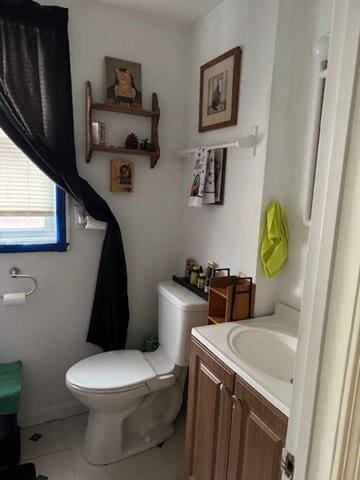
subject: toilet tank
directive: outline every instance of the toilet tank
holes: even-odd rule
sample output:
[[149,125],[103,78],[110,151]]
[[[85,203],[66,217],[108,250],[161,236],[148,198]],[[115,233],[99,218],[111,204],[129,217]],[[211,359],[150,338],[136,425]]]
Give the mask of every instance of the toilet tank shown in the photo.
[[158,311],[159,343],[162,348],[177,366],[187,366],[189,362],[189,349],[191,333],[191,328],[207,324],[207,302],[200,297],[173,281],[159,282],[158,289]]

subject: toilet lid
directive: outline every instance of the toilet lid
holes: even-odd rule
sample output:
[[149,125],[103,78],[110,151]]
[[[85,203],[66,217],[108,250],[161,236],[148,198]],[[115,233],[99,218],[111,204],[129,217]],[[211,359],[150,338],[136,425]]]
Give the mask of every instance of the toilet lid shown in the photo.
[[74,386],[88,390],[117,390],[144,382],[156,376],[156,374],[154,370],[141,352],[134,350],[123,350],[103,353],[95,355],[78,362],[69,369],[66,376],[66,381]]

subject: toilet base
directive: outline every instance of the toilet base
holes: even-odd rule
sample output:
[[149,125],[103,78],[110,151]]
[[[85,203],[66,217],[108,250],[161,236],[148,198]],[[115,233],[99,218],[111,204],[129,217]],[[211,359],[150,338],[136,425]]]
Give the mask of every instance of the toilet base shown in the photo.
[[117,428],[115,432],[114,425],[121,426],[122,419],[116,419],[112,413],[111,418],[113,422],[110,423],[103,418],[99,419],[101,424],[101,429],[94,428],[90,419],[91,411],[89,414],[88,428],[86,432],[83,453],[87,462],[93,465],[104,465],[118,462],[124,459],[135,455],[147,450],[158,446],[171,437],[174,433],[174,428],[172,424],[163,426],[154,431],[149,435],[142,439],[138,435],[128,436],[124,450],[123,445],[123,428]]
[[100,465],[112,463],[117,461],[119,454],[123,449],[123,429],[124,413],[119,414],[111,413],[104,413],[94,412],[90,410],[85,436],[83,451],[85,457],[88,462],[94,465]]
[[174,434],[173,423],[181,409],[183,386],[182,382],[179,378],[175,384],[143,397],[137,401],[133,399],[131,411],[111,412],[107,413],[90,411],[83,450],[86,460],[92,465],[102,465],[116,462],[157,446],[169,438]]

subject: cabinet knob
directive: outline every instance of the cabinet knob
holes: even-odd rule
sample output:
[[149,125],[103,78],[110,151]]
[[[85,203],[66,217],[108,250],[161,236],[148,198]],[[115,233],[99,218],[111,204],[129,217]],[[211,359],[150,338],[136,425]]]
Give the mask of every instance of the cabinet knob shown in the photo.
[[219,387],[220,388],[220,392],[225,392],[229,391],[228,387],[225,385],[221,383]]
[[237,403],[241,403],[241,399],[235,395],[231,395],[233,396],[231,397],[234,404]]

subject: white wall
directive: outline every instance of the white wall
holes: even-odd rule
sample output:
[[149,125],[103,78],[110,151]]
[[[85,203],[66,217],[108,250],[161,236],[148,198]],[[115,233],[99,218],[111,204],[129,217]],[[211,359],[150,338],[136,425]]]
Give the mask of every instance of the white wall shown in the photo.
[[300,310],[307,254],[308,229],[303,222],[303,216],[310,158],[309,153],[311,138],[313,132],[311,123],[313,115],[317,66],[314,56],[314,46],[316,39],[330,30],[331,0],[310,0],[303,2],[280,0],[280,9],[277,36],[276,53],[274,65],[274,86],[272,95],[270,129],[262,207],[262,221],[268,202],[276,196],[283,204],[289,232],[289,258],[276,279],[265,279],[260,261],[257,267],[257,314],[265,314],[272,312],[275,301],[280,300]]
[[[109,203],[122,228],[129,273],[130,319],[128,347],[142,347],[145,335],[156,329],[156,285],[159,280],[167,279],[175,269],[180,227],[178,222],[180,187],[178,180],[180,169],[175,153],[183,137],[183,88],[185,49],[185,34],[181,28],[170,22],[130,13],[122,9],[90,1],[72,0],[60,0],[58,4],[69,7],[72,75],[77,154],[79,171]],[[34,275],[39,281],[38,291],[30,298],[26,306],[7,308],[0,307],[0,362],[21,359],[24,363],[24,386],[21,411],[22,424],[28,424],[72,413],[78,408],[64,386],[65,372],[71,364],[99,350],[85,341],[90,316],[103,232],[74,230],[71,215],[70,230],[71,250],[65,253],[11,254],[1,255],[0,292],[25,289],[29,286],[8,278],[8,271],[14,264],[24,272]],[[84,84],[87,79],[93,81],[94,98],[102,101],[104,94],[104,70],[103,59],[105,55],[141,62],[143,69],[143,98],[145,107],[150,107],[152,91],[158,92],[161,111],[160,130],[161,158],[156,168],[150,171],[149,159],[135,158],[135,192],[131,194],[117,194],[109,192],[111,156],[96,154],[88,166],[84,160]],[[150,134],[148,120],[110,114],[97,117],[112,125],[110,143],[120,144],[132,130],[144,136]],[[41,3],[54,4],[53,0],[45,0]]]
[[[330,28],[331,0],[311,0],[300,2],[283,0],[270,2],[257,1],[253,2],[228,0],[196,23],[189,32],[188,45],[188,74],[192,87],[189,91],[187,119],[189,146],[222,142],[247,135],[253,125],[260,125],[262,138],[256,159],[247,150],[229,149],[225,193],[225,206],[219,207],[187,208],[187,198],[191,177],[192,159],[185,160],[183,191],[183,219],[182,238],[178,269],[181,274],[186,257],[193,256],[202,264],[214,259],[222,266],[230,266],[233,272],[254,275],[257,285],[255,315],[265,315],[273,312],[275,301],[279,300],[300,309],[307,253],[308,228],[303,225],[304,200],[307,178],[309,140],[311,135],[310,122],[314,97],[314,41]],[[197,132],[199,94],[198,90],[200,65],[238,44],[243,48],[239,109],[239,121],[237,126],[201,134]],[[265,208],[273,198],[279,199],[285,208],[289,232],[289,258],[278,277],[270,280],[265,278],[258,253],[263,227]],[[222,36],[214,35],[219,30]]]
[[[225,186],[225,206],[204,206],[200,208],[188,208],[187,201],[192,175],[193,159],[184,160],[184,170],[182,190],[183,218],[181,237],[181,244],[178,268],[179,273],[183,272],[185,260],[188,256],[194,256],[203,266],[209,260],[215,260],[219,265],[230,267],[234,275],[241,272],[255,276],[256,270],[261,202],[263,186],[268,129],[276,28],[278,8],[278,0],[265,1],[261,0],[231,0],[225,2],[194,25],[188,32],[188,60],[186,88],[187,114],[186,120],[189,146],[223,143],[249,135],[252,126],[259,125],[262,138],[258,147],[257,156],[253,158],[249,149],[229,149]],[[242,59],[238,125],[205,133],[198,134],[199,77],[201,65],[230,49],[238,46],[242,47]]]

